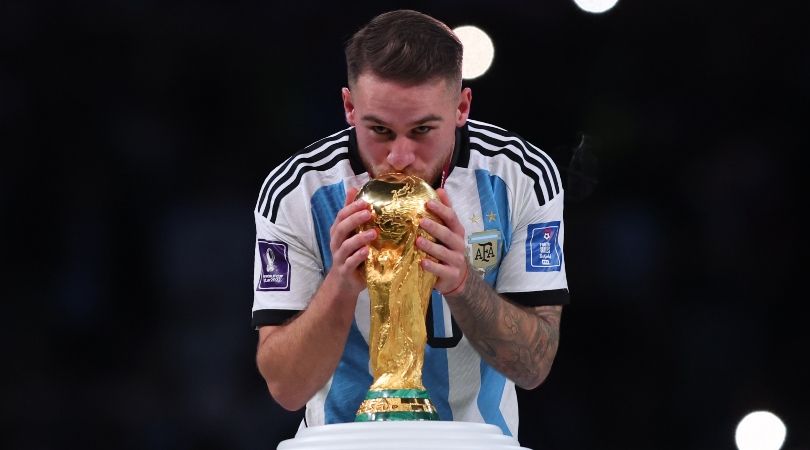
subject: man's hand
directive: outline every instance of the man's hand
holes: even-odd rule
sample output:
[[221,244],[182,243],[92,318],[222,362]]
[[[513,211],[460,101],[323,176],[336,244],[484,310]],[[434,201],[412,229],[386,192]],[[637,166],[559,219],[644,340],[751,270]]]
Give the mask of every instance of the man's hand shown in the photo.
[[371,219],[371,214],[368,203],[362,200],[353,200],[357,193],[357,188],[352,188],[347,191],[345,206],[338,213],[330,231],[330,248],[332,255],[332,266],[328,276],[336,276],[337,285],[356,296],[366,287],[366,279],[360,266],[368,256],[368,244],[376,238],[377,234],[376,229],[370,229],[360,233],[356,233],[357,228]]
[[522,307],[498,295],[481,277],[469,274],[470,269],[467,260],[463,226],[453,210],[446,192],[441,188],[437,191],[441,203],[434,200],[427,203],[428,210],[437,216],[444,224],[425,218],[419,224],[427,233],[438,240],[435,244],[421,237],[417,239],[416,246],[439,262],[423,259],[421,267],[439,277],[434,288],[444,295],[453,316],[469,341],[485,361],[524,389],[532,389],[540,384],[548,375],[558,347],[561,306]]
[[426,258],[422,260],[421,265],[423,269],[437,276],[437,281],[433,288],[446,295],[452,294],[459,290],[466,280],[468,273],[468,268],[464,238],[465,231],[462,225],[453,209],[446,191],[441,188],[436,191],[440,201],[432,200],[426,203],[427,209],[438,217],[444,223],[440,223],[424,217],[420,222],[420,227],[437,240],[435,243],[422,237],[417,238],[416,247],[435,258],[438,262],[433,261]]

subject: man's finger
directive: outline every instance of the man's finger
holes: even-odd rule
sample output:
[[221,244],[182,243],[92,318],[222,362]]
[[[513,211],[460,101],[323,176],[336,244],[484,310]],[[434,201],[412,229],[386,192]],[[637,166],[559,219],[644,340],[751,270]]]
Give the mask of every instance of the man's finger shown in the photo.
[[443,204],[447,206],[448,208],[452,208],[452,205],[448,195],[445,189],[444,188],[440,188],[436,190],[437,194],[437,195]]
[[440,261],[453,265],[463,262],[463,258],[459,261],[458,253],[443,245],[431,241],[421,236],[416,239],[416,247]]
[[369,204],[362,200],[351,200],[350,202],[350,197],[347,196],[347,203],[338,213],[335,219],[335,223],[339,223],[358,211],[368,209]]
[[434,200],[428,201],[426,205],[427,209],[438,217],[444,224],[448,228],[453,232],[462,236],[464,235],[464,229],[451,205],[446,193],[443,189],[440,189],[436,191],[439,193],[439,201]]
[[440,223],[428,218],[424,218],[419,222],[420,227],[437,240],[446,246],[456,251],[463,251],[465,248],[464,241],[460,234],[454,231]]
[[[348,238],[363,224],[369,221],[372,216],[370,211],[366,209],[360,209],[345,218],[335,222],[330,233],[333,245],[339,246],[341,242]],[[341,210],[343,211],[347,211],[348,207]]]
[[346,193],[346,197],[344,206],[347,206],[352,203],[355,199],[358,189],[354,187],[351,187]]
[[354,235],[343,241],[337,248],[333,249],[333,263],[338,264],[346,258],[355,253],[360,249],[365,247],[373,241],[376,237],[376,230],[372,229]]

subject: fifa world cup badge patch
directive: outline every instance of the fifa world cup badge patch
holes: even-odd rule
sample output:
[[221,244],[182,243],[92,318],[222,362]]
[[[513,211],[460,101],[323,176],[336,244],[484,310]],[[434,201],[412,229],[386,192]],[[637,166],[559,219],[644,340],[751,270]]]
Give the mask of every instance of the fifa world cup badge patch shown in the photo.
[[559,241],[560,221],[535,224],[530,224],[527,229],[526,248],[526,272],[543,272],[560,271],[562,262],[562,251],[559,245]]
[[469,250],[469,259],[472,266],[478,271],[485,274],[487,271],[496,267],[498,263],[500,255],[500,250],[501,234],[499,230],[487,230],[479,232],[473,233],[468,237]]
[[256,291],[289,291],[290,285],[290,266],[288,258],[288,249],[287,244],[282,242],[259,239],[257,244],[261,265],[261,272]]

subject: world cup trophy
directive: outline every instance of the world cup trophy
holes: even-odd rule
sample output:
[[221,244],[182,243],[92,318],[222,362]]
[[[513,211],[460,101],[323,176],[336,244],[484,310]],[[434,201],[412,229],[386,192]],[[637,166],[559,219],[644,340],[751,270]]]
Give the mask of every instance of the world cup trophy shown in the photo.
[[438,413],[421,381],[426,339],[425,318],[430,294],[436,280],[436,276],[420,268],[421,258],[432,258],[414,246],[418,236],[434,241],[433,237],[419,227],[420,218],[426,217],[439,220],[425,208],[425,202],[438,197],[430,185],[418,177],[396,173],[391,173],[371,180],[358,192],[357,197],[366,201],[371,207],[372,219],[363,226],[361,231],[375,226],[379,231],[378,236],[369,246],[370,252],[364,265],[370,302],[370,326],[369,351],[373,382],[356,415],[356,422],[399,420],[439,420]]

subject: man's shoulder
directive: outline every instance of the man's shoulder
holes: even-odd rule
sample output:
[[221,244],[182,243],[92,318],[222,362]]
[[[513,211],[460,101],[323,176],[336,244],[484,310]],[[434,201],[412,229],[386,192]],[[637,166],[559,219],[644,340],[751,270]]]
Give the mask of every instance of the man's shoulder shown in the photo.
[[467,140],[470,152],[471,166],[479,168],[499,177],[509,184],[521,186],[529,191],[533,191],[541,205],[550,201],[562,191],[562,181],[557,165],[551,156],[518,134],[496,125],[481,121],[467,119]]
[[468,133],[471,138],[487,138],[496,140],[503,145],[518,145],[522,147],[530,147],[539,150],[538,148],[531,144],[519,134],[497,125],[484,121],[467,119],[467,129]]
[[272,170],[263,181],[256,206],[256,212],[275,222],[281,202],[295,192],[307,197],[315,190],[323,186],[336,183],[358,171],[356,152],[351,150],[354,146],[354,127],[349,127],[313,142],[293,154]]
[[282,163],[274,169],[271,173],[277,171],[286,165],[296,164],[302,164],[308,162],[315,162],[323,158],[327,158],[335,153],[345,152],[348,148],[354,131],[354,127],[349,127],[317,140],[298,150],[290,156]]
[[534,168],[539,165],[543,166],[547,169],[554,167],[554,162],[549,155],[520,135],[494,124],[476,120],[468,120],[466,128],[466,140],[470,150],[487,159],[498,160],[489,162],[498,165],[498,161],[506,165],[515,164],[524,168]]

